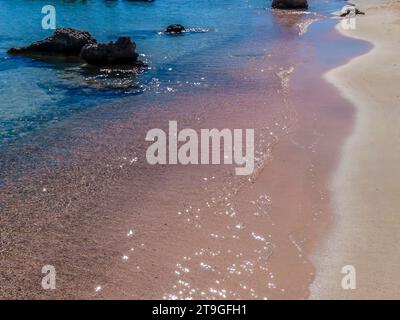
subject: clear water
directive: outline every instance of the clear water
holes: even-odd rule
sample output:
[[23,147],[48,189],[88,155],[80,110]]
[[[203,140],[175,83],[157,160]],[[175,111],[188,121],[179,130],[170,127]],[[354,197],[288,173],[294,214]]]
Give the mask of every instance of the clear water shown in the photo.
[[[89,73],[81,68],[80,61],[38,60],[22,57],[9,57],[6,52],[8,48],[27,44],[50,35],[53,31],[41,29],[42,7],[48,4],[48,0],[0,0],[0,148],[5,146],[56,122],[62,121],[72,115],[107,102],[117,104],[129,97],[130,105],[141,105],[138,96],[148,95],[148,99],[162,99],[179,91],[204,89],[214,85],[229,85],[229,78],[224,71],[230,66],[246,62],[250,58],[264,53],[265,48],[272,45],[274,40],[282,36],[282,30],[271,17],[271,12],[264,9],[270,6],[270,0],[221,0],[217,1],[199,0],[156,0],[150,3],[132,2],[124,0],[114,1],[98,0],[76,1],[56,0],[52,1],[57,13],[57,27],[71,27],[89,31],[98,41],[111,41],[122,35],[131,36],[137,44],[137,50],[152,68],[139,76],[128,74],[111,76],[107,73]],[[193,32],[180,36],[167,36],[158,32],[171,23],[180,23],[190,28],[198,28],[204,32]],[[329,11],[336,1],[312,1],[310,10]],[[255,45],[259,39],[264,40]],[[243,43],[253,44],[248,46]]]
[[[135,39],[139,50],[152,68],[139,76],[90,73],[81,69],[79,61],[43,60],[7,56],[6,49],[46,37],[50,32],[42,30],[40,8],[48,1],[32,0],[0,0],[0,207],[2,243],[4,259],[0,259],[0,268],[8,271],[0,289],[0,296],[48,297],[49,292],[42,290],[34,276],[43,265],[55,260],[62,290],[54,290],[55,297],[71,298],[92,296],[94,288],[100,285],[107,288],[106,297],[116,298],[122,291],[131,297],[159,297],[166,292],[175,296],[177,290],[166,287],[171,269],[184,251],[195,254],[201,247],[222,250],[222,255],[215,258],[208,256],[205,264],[219,263],[223,267],[255,261],[256,274],[248,268],[240,277],[229,278],[227,284],[236,290],[242,280],[265,293],[265,286],[259,281],[264,275],[270,246],[253,236],[274,230],[286,230],[279,225],[270,228],[270,202],[260,207],[260,185],[264,196],[267,179],[251,182],[238,198],[233,196],[237,181],[220,166],[199,166],[192,168],[181,166],[150,166],[144,159],[143,133],[169,119],[183,119],[182,124],[216,127],[221,126],[244,128],[249,122],[261,134],[256,147],[256,157],[262,160],[279,139],[280,126],[285,132],[291,117],[284,104],[274,100],[280,94],[274,92],[282,85],[273,86],[264,75],[257,82],[257,73],[247,81],[235,74],[235,68],[252,61],[241,71],[258,70],[258,57],[266,55],[271,47],[274,59],[262,59],[278,65],[268,65],[274,71],[310,56],[323,35],[299,36],[298,24],[309,18],[299,15],[287,16],[264,9],[271,4],[266,0],[175,1],[157,0],[152,3],[136,3],[123,0],[53,1],[57,8],[58,26],[87,29],[100,41],[114,40],[118,35],[129,35]],[[165,26],[175,22],[209,31],[170,37],[157,33]],[[211,277],[198,266],[200,261],[194,258],[189,268],[197,274],[190,283],[193,288],[207,287]],[[201,229],[192,229],[193,223],[186,224],[186,214],[179,217],[176,213],[190,207],[201,209]],[[310,10],[325,15],[343,0],[310,0]],[[129,252],[130,259],[121,269],[119,263],[127,248],[142,243],[146,247],[134,250],[139,255]],[[154,255],[166,251],[169,259],[154,269]],[[126,239],[126,228],[132,225],[139,238]],[[148,275],[160,272],[162,283],[156,279],[148,288]],[[327,64],[335,63],[333,56],[323,62],[315,54],[311,59]],[[319,141],[320,131],[313,131],[309,142]],[[210,233],[226,236],[226,240],[216,242]],[[236,222],[243,222],[247,225],[243,231],[237,230]],[[243,255],[238,257],[224,251],[228,248]],[[337,50],[325,45],[321,40],[321,50]],[[318,199],[321,194],[319,189],[311,188]],[[137,158],[135,165],[127,165],[128,161]],[[235,218],[226,215],[228,207]],[[277,239],[286,238],[279,231]],[[239,242],[231,236],[240,234]],[[314,31],[325,27],[319,23]]]

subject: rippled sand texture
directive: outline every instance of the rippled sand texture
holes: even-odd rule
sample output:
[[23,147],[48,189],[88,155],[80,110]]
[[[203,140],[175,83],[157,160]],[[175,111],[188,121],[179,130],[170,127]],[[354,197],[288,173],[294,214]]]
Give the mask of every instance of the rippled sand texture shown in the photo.
[[[398,36],[400,32],[400,7],[398,1],[383,1],[370,0],[356,2],[361,10],[366,12],[365,16],[357,17],[356,30],[342,30],[339,24],[338,29],[346,35],[372,42],[374,46],[370,52],[353,60],[348,64],[329,72],[326,76],[356,108],[356,120],[353,133],[345,144],[338,171],[334,180],[335,222],[334,230],[317,256],[317,277],[312,289],[312,298],[330,298],[379,299],[400,298],[399,287],[400,282],[399,219],[400,202],[399,181],[400,146],[399,142],[400,96],[399,92],[400,74],[399,45]],[[341,270],[344,265],[354,265],[356,272],[356,290],[342,290],[341,285],[342,275]]]
[[[330,31],[329,24],[319,32],[299,34],[301,15],[283,16],[279,14],[274,17],[284,28],[285,38],[274,42],[272,50],[264,50],[244,67],[230,66],[227,71],[232,79],[232,86],[210,88],[205,92],[176,95],[174,99],[145,103],[136,109],[105,105],[82,113],[48,129],[25,144],[2,154],[0,165],[1,178],[0,207],[1,248],[0,255],[1,283],[0,296],[16,298],[122,298],[126,299],[157,298],[239,298],[244,299],[307,298],[315,270],[309,259],[317,240],[329,225],[329,199],[328,186],[340,146],[350,127],[352,110],[330,85],[321,80],[321,74],[334,63],[347,57],[346,49],[330,63],[321,58],[343,43],[343,39]],[[144,156],[148,144],[144,140],[147,130],[157,127],[167,130],[168,120],[177,120],[179,128],[255,128],[257,172],[251,177],[236,177],[232,166],[183,166],[179,165],[149,166]],[[55,265],[57,273],[57,290],[45,291],[40,286],[42,265]],[[323,38],[330,38],[326,49],[316,48]]]

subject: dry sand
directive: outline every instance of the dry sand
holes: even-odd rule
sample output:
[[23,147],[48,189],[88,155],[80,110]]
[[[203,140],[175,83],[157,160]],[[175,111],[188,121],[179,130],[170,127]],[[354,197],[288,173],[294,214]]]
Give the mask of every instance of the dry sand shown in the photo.
[[[345,35],[371,42],[374,46],[370,52],[354,59],[347,64],[331,71],[326,74],[326,79],[337,87],[343,96],[349,100],[356,108],[356,115],[354,129],[344,146],[339,166],[332,185],[335,210],[335,225],[332,231],[314,259],[317,270],[316,278],[311,288],[311,299],[381,299],[400,298],[399,286],[400,282],[400,169],[400,146],[399,142],[400,130],[400,59],[399,52],[400,38],[400,3],[396,1],[367,0],[355,2],[366,15],[357,17],[355,30],[344,30],[339,23],[337,29]],[[356,272],[356,290],[343,290],[341,286],[342,277],[341,270],[344,265],[354,265]]]

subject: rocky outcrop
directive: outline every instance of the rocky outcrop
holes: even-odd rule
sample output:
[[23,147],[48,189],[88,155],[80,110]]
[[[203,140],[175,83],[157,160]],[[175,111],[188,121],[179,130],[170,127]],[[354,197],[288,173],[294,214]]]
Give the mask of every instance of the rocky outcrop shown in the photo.
[[39,55],[45,56],[52,55],[79,56],[87,63],[94,66],[106,66],[121,65],[141,67],[145,66],[143,62],[138,59],[139,54],[135,52],[136,44],[128,37],[119,37],[116,42],[103,43],[99,43],[87,32],[69,28],[60,28],[55,31],[53,35],[43,40],[35,42],[28,46],[19,48],[12,48],[8,50],[8,54],[14,54]]
[[179,34],[185,31],[186,30],[184,26],[180,24],[171,24],[173,25],[169,25],[164,31],[164,33],[173,34]]
[[135,42],[132,41],[130,37],[119,37],[116,42],[87,44],[83,47],[81,51],[80,56],[84,61],[91,65],[98,66],[128,65],[131,66],[141,67],[145,66],[143,62],[138,59],[139,54],[135,52],[136,46]]
[[272,4],[272,8],[279,9],[306,9],[308,8],[308,4],[307,0],[273,0]]
[[33,43],[28,46],[17,48],[12,48],[8,50],[8,54],[28,54],[51,55],[64,55],[69,56],[74,55],[78,56],[85,45],[91,44],[95,44],[96,40],[87,32],[74,29],[70,28],[60,28],[55,31],[53,35],[43,40],[38,41]]

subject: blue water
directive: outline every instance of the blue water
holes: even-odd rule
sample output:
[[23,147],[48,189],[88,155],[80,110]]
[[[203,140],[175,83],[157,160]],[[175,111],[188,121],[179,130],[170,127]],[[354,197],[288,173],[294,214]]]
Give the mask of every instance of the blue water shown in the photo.
[[[88,31],[99,41],[111,41],[122,35],[131,36],[137,44],[137,49],[151,69],[139,75],[127,74],[111,76],[107,73],[89,73],[81,68],[79,61],[37,60],[29,58],[7,56],[7,48],[25,45],[50,35],[53,30],[42,30],[41,21],[44,16],[41,12],[43,6],[49,4],[49,0],[0,0],[0,148],[17,141],[37,131],[85,110],[93,109],[107,102],[116,104],[129,98],[129,105],[140,105],[144,95],[151,99],[160,99],[187,90],[202,90],[219,85],[229,85],[229,77],[225,74],[226,67],[245,63],[249,58],[264,54],[267,47],[286,32],[271,17],[271,12],[264,9],[270,6],[270,0],[156,0],[152,2],[109,1],[103,0],[71,1],[51,0],[56,9],[57,27],[71,27]],[[171,23],[180,23],[190,28],[197,28],[205,32],[193,32],[178,36],[167,36],[158,32]],[[337,1],[313,1],[310,10],[329,12]],[[249,46],[243,43],[259,43]]]

